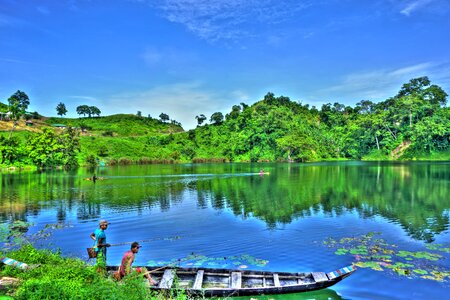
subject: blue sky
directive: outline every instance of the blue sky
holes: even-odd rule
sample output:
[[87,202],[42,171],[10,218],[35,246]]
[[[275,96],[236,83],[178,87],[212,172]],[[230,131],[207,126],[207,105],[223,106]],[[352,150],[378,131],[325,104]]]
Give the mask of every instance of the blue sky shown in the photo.
[[145,116],[158,117],[162,111],[181,123],[186,130],[196,126],[195,115],[204,114],[208,117],[214,112],[228,113],[233,105],[241,103],[252,104],[261,99],[269,91],[318,108],[323,104],[337,102],[353,106],[361,100],[381,101],[396,94],[402,84],[415,77],[426,76],[450,93],[450,0],[225,0],[57,0],[49,1],[27,0],[0,0],[0,101],[4,103],[18,88],[30,96],[30,111],[37,111],[46,116],[56,116],[55,106],[60,102],[66,103],[69,117],[77,117],[76,106],[84,104],[97,106],[104,115],[141,112]]

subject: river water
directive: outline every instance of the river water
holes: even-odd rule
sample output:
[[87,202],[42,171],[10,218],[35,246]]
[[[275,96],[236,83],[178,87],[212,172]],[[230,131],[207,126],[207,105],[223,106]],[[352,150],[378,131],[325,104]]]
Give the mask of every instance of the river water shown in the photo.
[[[130,248],[125,242],[142,241],[142,246],[135,262],[136,265],[156,264],[162,266],[180,258],[179,265],[297,272],[304,271],[331,271],[353,263],[359,263],[361,267],[351,276],[331,288],[311,293],[264,297],[258,299],[447,299],[450,294],[450,240],[449,227],[450,197],[450,162],[325,162],[300,164],[198,164],[103,167],[92,170],[87,170],[0,174],[0,224],[9,224],[16,220],[28,222],[30,226],[26,235],[37,246],[61,250],[64,255],[87,259],[86,248],[93,244],[88,235],[96,229],[101,218],[112,222],[106,232],[108,243],[120,245],[108,248],[108,264],[119,265],[122,254]],[[376,243],[388,256],[381,261],[372,253]],[[378,261],[381,269],[373,268],[369,261]],[[99,179],[95,183],[87,179],[95,173]],[[362,246],[369,249],[369,254],[360,251]],[[427,254],[435,255],[436,260],[427,259]]]

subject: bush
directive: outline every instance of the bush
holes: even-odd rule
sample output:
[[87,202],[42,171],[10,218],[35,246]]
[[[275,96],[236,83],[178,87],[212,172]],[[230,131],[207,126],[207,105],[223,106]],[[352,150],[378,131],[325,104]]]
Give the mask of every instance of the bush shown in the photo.
[[[3,267],[0,271],[0,276],[8,276],[20,279],[19,285],[7,292],[16,299],[92,299],[124,299],[128,300],[141,299],[164,299],[164,296],[151,291],[147,287],[143,278],[130,276],[125,278],[119,283],[96,272],[95,268],[78,259],[62,257],[58,252],[52,252],[48,250],[38,250],[30,245],[25,245],[21,249],[8,253],[8,257],[31,264],[39,264],[39,267],[33,268],[25,271],[8,266]],[[188,299],[185,294],[181,292],[175,299]]]
[[101,134],[106,137],[108,137],[106,136],[113,137],[114,134],[113,131],[109,130],[105,131]]
[[88,155],[86,158],[86,164],[91,167],[96,167],[98,164],[97,158],[93,155]]

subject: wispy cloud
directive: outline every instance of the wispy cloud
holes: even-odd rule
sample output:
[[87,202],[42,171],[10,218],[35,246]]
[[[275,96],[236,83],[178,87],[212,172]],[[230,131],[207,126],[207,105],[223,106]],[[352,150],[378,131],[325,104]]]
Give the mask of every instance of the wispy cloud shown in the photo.
[[142,55],[142,57],[147,64],[149,65],[153,65],[159,63],[162,59],[163,55],[161,51],[159,51],[154,48],[147,48]]
[[384,100],[396,94],[400,88],[402,84],[408,82],[410,79],[423,76],[428,76],[432,82],[437,84],[446,89],[450,88],[450,63],[438,63],[428,62],[415,65],[394,69],[388,69],[376,70],[365,72],[349,74],[342,79],[340,83],[325,89],[323,89],[314,93],[313,99],[336,99],[328,101],[349,102],[355,103],[361,100],[366,99],[374,101]]
[[147,1],[148,3],[157,8],[166,19],[172,22],[184,25],[187,29],[203,39],[211,41],[224,40],[235,40],[250,36],[255,35],[255,26],[260,25],[268,25],[290,20],[297,12],[310,6],[315,2],[311,0],[287,0],[283,1],[273,0],[229,0],[225,1],[221,0],[165,0],[161,1]]
[[107,107],[104,114],[113,114],[126,109],[128,113],[135,113],[140,110],[144,116],[150,115],[154,118],[159,118],[159,114],[163,112],[168,114],[171,119],[182,123],[184,129],[188,129],[195,128],[197,123],[195,119],[196,115],[203,114],[208,117],[213,113],[219,111],[225,114],[231,109],[230,99],[235,101],[238,95],[241,99],[245,98],[245,93],[239,91],[233,92],[223,92],[212,91],[208,89],[200,82],[188,82],[161,86],[148,90],[129,93],[125,93],[109,96],[107,102],[101,104],[102,107]]
[[141,55],[141,57],[148,66],[163,65],[169,69],[178,67],[183,66],[190,63],[198,61],[198,56],[190,50],[180,49],[175,48],[171,47],[164,47],[148,46]]
[[55,65],[50,64],[46,64],[38,62],[33,62],[22,60],[6,58],[0,58],[0,62],[2,62],[12,64],[18,64],[29,65],[42,66],[51,67],[55,67]]
[[68,98],[78,100],[81,102],[86,102],[86,101],[90,103],[97,103],[99,102],[97,98],[96,97],[88,96],[76,95],[72,95],[67,97]]
[[26,24],[25,23],[23,20],[19,19],[3,14],[0,13],[0,28],[3,27],[10,27],[20,25]]
[[450,2],[447,0],[408,0],[400,2],[397,0],[389,0],[398,10],[401,14],[407,17],[410,17],[419,13],[424,13],[443,16],[448,14],[450,10]]
[[50,16],[50,10],[46,7],[42,6],[38,6],[37,8],[36,6],[36,9],[40,14],[48,16],[49,14]]
[[409,16],[415,11],[428,4],[432,2],[434,0],[412,0],[414,1],[409,1],[405,7],[399,12],[404,15]]

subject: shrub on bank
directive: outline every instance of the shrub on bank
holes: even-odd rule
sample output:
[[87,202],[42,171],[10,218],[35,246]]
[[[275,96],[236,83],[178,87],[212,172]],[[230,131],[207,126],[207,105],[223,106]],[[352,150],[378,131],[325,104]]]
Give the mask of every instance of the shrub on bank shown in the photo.
[[[7,254],[8,257],[24,262],[30,265],[39,265],[39,266],[25,271],[8,266],[4,266],[0,267],[0,276],[6,276],[18,278],[20,281],[19,285],[7,291],[0,291],[0,295],[5,292],[17,299],[125,299],[129,300],[136,299],[165,299],[165,296],[153,292],[146,287],[145,282],[141,277],[135,278],[131,277],[125,278],[119,283],[110,278],[106,278],[96,272],[95,268],[87,265],[84,261],[74,258],[68,258],[62,257],[59,253],[55,253],[48,250],[39,250],[30,245],[25,245],[20,249]],[[180,294],[175,299],[187,299],[186,295]]]

